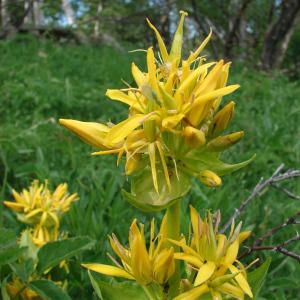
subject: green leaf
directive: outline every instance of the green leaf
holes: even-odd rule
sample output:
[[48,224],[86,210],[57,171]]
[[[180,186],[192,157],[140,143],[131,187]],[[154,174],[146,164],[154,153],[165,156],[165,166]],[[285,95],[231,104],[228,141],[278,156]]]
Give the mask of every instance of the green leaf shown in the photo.
[[30,258],[24,261],[16,263],[12,263],[11,262],[10,267],[15,274],[24,282],[27,282],[29,278],[32,274],[34,271],[34,264],[32,259]]
[[136,283],[132,281],[127,281],[120,283],[116,283],[112,284],[102,281],[98,279],[90,271],[89,273],[90,279],[98,297],[102,300],[121,300],[119,299],[126,300],[149,300],[142,287]]
[[9,274],[1,283],[1,294],[2,298],[0,299],[7,300],[11,300],[11,299],[6,289],[7,282],[9,277],[11,276]]
[[256,156],[255,154],[249,159],[243,162],[238,163],[234,164],[229,164],[222,162],[219,158],[220,154],[215,152],[209,152],[205,150],[195,150],[190,152],[186,157],[182,159],[185,165],[194,172],[199,173],[204,170],[210,170],[214,172],[220,176],[236,171],[244,167],[250,163],[254,160]]
[[48,269],[53,267],[62,261],[67,259],[79,253],[84,250],[92,248],[95,242],[88,237],[74,237],[76,238],[71,238],[53,242],[48,243],[41,248],[38,253],[38,259],[39,261],[37,267],[38,273],[42,273]]
[[188,176],[181,172],[178,173],[179,180],[176,176],[174,170],[171,170],[172,177],[170,175],[171,191],[169,191],[166,182],[163,172],[159,169],[157,170],[157,174],[159,189],[158,194],[155,190],[153,185],[152,174],[150,169],[145,169],[131,179],[131,191],[129,192],[122,190],[122,193],[126,200],[135,207],[142,211],[149,212],[159,211],[168,207],[178,200],[182,198],[190,189],[191,185],[190,180]]
[[25,252],[25,248],[21,248],[17,245],[16,241],[16,237],[14,232],[10,230],[4,229],[0,229],[0,266],[6,264],[10,263],[14,261]]
[[[248,281],[252,289],[253,295],[254,297],[252,298],[253,300],[257,299],[259,293],[261,289],[268,271],[269,267],[271,263],[271,258],[267,258],[267,259],[260,267],[253,271],[248,274]],[[251,299],[251,298],[247,297],[246,299]]]
[[39,280],[33,281],[27,287],[34,291],[41,296],[43,300],[72,300],[69,296],[61,287],[57,286],[54,282],[47,280],[41,279],[43,280]]

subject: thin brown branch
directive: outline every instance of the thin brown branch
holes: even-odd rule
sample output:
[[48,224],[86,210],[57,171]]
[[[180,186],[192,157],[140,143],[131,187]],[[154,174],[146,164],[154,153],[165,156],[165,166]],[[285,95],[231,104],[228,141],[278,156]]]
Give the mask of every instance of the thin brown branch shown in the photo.
[[300,201],[300,196],[297,195],[288,190],[288,189],[281,187],[278,185],[274,183],[272,183],[271,186],[280,191],[286,194],[289,198],[294,199]]
[[223,227],[221,231],[221,232],[225,232],[230,226],[232,222],[240,216],[240,215],[251,201],[253,201],[256,197],[260,195],[260,192],[264,190],[267,186],[273,186],[275,182],[276,183],[290,179],[298,177],[300,177],[300,171],[298,170],[287,170],[286,172],[282,173],[281,173],[284,167],[284,164],[281,164],[275,171],[270,178],[264,180],[264,178],[261,178],[251,193],[241,204],[234,212],[233,214],[228,221]]

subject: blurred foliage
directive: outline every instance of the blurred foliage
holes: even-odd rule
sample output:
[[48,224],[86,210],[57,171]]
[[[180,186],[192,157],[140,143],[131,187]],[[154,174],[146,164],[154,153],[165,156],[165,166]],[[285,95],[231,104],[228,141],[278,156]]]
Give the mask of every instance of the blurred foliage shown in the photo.
[[[89,121],[119,121],[125,117],[126,110],[122,105],[106,99],[104,93],[107,88],[118,88],[124,86],[120,78],[129,83],[133,82],[129,73],[131,60],[143,68],[145,64],[144,53],[126,53],[137,46],[123,46],[124,50],[117,50],[107,46],[74,45],[54,43],[48,40],[38,40],[27,35],[0,44],[0,100],[0,169],[1,199],[11,199],[11,188],[20,189],[36,178],[42,180],[48,178],[52,187],[63,181],[68,182],[70,192],[79,192],[80,199],[63,219],[62,229],[68,232],[70,237],[75,236],[86,235],[97,241],[95,248],[91,251],[86,251],[79,259],[84,262],[103,261],[108,260],[106,254],[110,249],[105,237],[113,231],[125,244],[129,225],[133,217],[137,217],[141,222],[146,222],[153,218],[152,214],[142,215],[121,198],[120,191],[125,179],[120,168],[116,167],[114,157],[90,157],[92,149],[80,141],[58,125],[57,118],[71,118]],[[232,130],[244,129],[247,135],[227,160],[236,161],[250,157],[253,153],[257,153],[256,161],[244,169],[224,178],[224,184],[217,192],[204,187],[195,182],[193,190],[182,203],[183,209],[188,210],[188,202],[204,213],[204,208],[221,209],[224,223],[239,204],[249,193],[261,176],[270,176],[280,163],[284,162],[287,167],[296,167],[300,160],[299,119],[298,96],[300,92],[299,82],[289,82],[286,77],[274,73],[272,78],[238,63],[233,65],[231,81],[241,84],[241,88],[232,96],[236,103],[236,114],[232,124]],[[275,190],[266,191],[250,205],[242,216],[244,227],[255,231],[254,238],[273,226],[283,221],[295,211],[297,203]],[[270,271],[260,299],[299,299],[299,278],[300,266],[290,258],[274,253]],[[92,291],[86,271],[81,269],[77,261],[70,263],[69,289],[72,299],[91,299]],[[0,210],[1,224],[19,233],[22,229],[12,214],[1,205]],[[296,234],[296,228],[291,226],[281,233],[280,240],[288,239]],[[182,231],[189,231],[189,225],[183,214],[182,223]],[[300,186],[291,183],[291,189],[296,193],[300,194]],[[256,253],[264,262],[266,253]],[[299,245],[295,244],[292,250],[299,251]]]

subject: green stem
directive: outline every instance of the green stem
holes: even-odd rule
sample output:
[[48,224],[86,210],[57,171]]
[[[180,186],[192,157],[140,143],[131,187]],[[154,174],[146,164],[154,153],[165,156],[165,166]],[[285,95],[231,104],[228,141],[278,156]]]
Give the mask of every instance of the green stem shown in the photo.
[[[167,226],[168,236],[170,239],[179,240],[180,236],[180,200],[177,200],[172,206],[168,208],[167,213]],[[178,261],[176,261],[175,270],[175,271],[174,275],[170,278],[169,283],[169,299],[172,299],[179,294],[180,282],[180,265]],[[172,245],[176,253],[179,250],[177,246]]]
[[142,285],[143,289],[148,297],[149,299],[150,300],[157,300],[156,296],[154,295],[152,290],[151,288],[144,285]]

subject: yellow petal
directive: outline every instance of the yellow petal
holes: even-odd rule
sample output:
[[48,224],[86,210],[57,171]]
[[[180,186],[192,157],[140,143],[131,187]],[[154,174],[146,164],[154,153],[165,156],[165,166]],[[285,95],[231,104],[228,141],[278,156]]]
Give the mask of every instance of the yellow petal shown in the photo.
[[113,266],[102,264],[97,264],[93,263],[91,264],[80,264],[84,267],[88,269],[96,272],[99,273],[110,276],[126,278],[127,279],[134,280],[135,278],[130,274],[124,270],[120,268]]
[[206,141],[205,135],[203,131],[195,128],[191,126],[186,126],[182,132],[183,137],[184,135],[184,140],[187,145],[192,148],[196,148],[200,147],[204,145]]
[[83,122],[75,120],[65,119],[60,119],[59,122],[60,124],[81,138],[82,140],[91,145],[98,148],[106,148],[105,143],[105,137],[109,130],[109,128],[105,125],[99,123],[89,122]]
[[239,246],[239,242],[237,238],[228,248],[226,252],[226,255],[224,259],[224,263],[228,266],[232,265],[236,259],[238,254]]
[[188,15],[186,12],[182,11],[180,11],[181,17],[176,31],[174,37],[171,48],[170,54],[170,58],[173,60],[178,60],[178,64],[181,58],[182,45],[183,39],[183,26],[185,17]]
[[149,79],[150,84],[155,93],[156,93],[157,97],[159,97],[160,92],[159,92],[157,79],[156,76],[156,68],[155,59],[152,47],[149,47],[147,51],[147,63]]
[[194,283],[194,286],[198,286],[200,285],[209,279],[213,274],[215,270],[216,266],[214,262],[212,262],[208,261],[208,262],[202,265],[199,270]]
[[136,114],[121,122],[111,128],[106,138],[107,143],[116,144],[123,140],[126,137],[130,134],[133,130],[142,125],[143,121],[144,119],[145,121],[145,115],[141,114]]
[[173,299],[174,300],[197,300],[200,296],[209,292],[209,289],[207,285],[205,284],[204,284],[200,286],[192,289],[189,291],[181,294]]
[[193,255],[182,253],[175,253],[174,256],[174,258],[178,260],[182,260],[198,268],[200,268],[203,264],[203,263],[200,259],[200,258]]
[[167,129],[172,129],[178,125],[185,116],[184,114],[177,114],[173,116],[169,116],[163,119],[162,124],[163,127]]
[[195,60],[199,55],[205,47],[209,41],[212,35],[212,31],[210,27],[210,32],[209,34],[197,49],[197,50],[191,53],[188,59],[189,62],[191,62]]
[[163,62],[165,62],[165,63],[169,61],[169,56],[165,45],[160,34],[153,24],[147,18],[147,22],[150,27],[155,33],[159,46],[160,52]]
[[163,149],[160,142],[158,140],[156,143],[157,148],[159,152],[162,165],[166,181],[169,191],[171,190],[171,185],[169,175],[169,173],[165,159]]
[[[253,298],[253,294],[249,285],[247,281],[241,272],[240,274],[236,275],[235,278],[239,285],[242,289],[249,297]],[[229,266],[229,268],[232,273],[237,273],[241,270],[237,269],[234,265]]]
[[109,89],[106,92],[106,96],[113,100],[117,100],[126,104],[133,107],[140,112],[144,112],[143,111],[141,107],[136,98],[133,97],[119,90]]
[[25,205],[24,204],[7,201],[5,201],[3,202],[5,206],[11,209],[16,212],[20,212],[24,210]]
[[147,81],[145,74],[133,63],[132,62],[131,68],[132,74],[135,81],[138,87],[142,87]]
[[157,179],[156,162],[155,145],[154,143],[150,143],[148,146],[148,152],[150,160],[151,169],[153,182],[155,189],[158,193],[158,183]]
[[14,197],[16,202],[20,203],[24,203],[24,200],[22,196],[17,192],[13,189],[12,191],[13,197]]
[[238,236],[239,244],[243,243],[246,239],[249,239],[247,238],[251,235],[251,231],[243,231],[245,232],[241,232]]
[[218,287],[217,286],[217,290],[218,290],[222,293],[229,295],[238,299],[243,300],[244,298],[244,294],[242,290],[240,288],[229,283],[225,283]]

